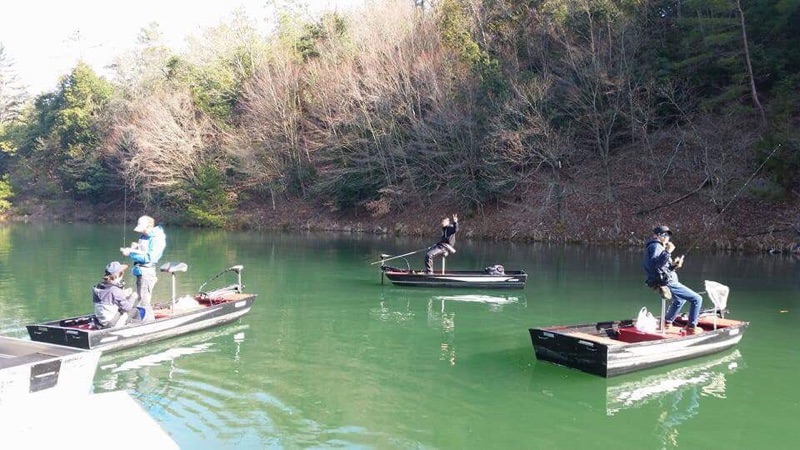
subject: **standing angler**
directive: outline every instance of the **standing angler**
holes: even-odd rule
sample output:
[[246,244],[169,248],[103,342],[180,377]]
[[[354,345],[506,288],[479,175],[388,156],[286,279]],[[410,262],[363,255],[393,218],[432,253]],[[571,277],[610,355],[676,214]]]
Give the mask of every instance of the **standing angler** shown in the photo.
[[686,328],[686,333],[696,333],[697,325],[702,304],[702,297],[696,292],[679,282],[676,269],[682,267],[683,256],[672,259],[672,253],[675,249],[675,245],[670,240],[673,233],[667,226],[659,226],[653,229],[653,236],[647,243],[642,265],[647,275],[646,285],[659,291],[663,298],[672,301],[665,315],[665,322],[670,327],[679,311],[687,301],[691,303],[689,315],[689,322]]
[[443,218],[441,222],[442,230],[442,234],[438,242],[429,248],[425,256],[424,261],[425,273],[433,273],[433,258],[437,256],[444,255],[446,256],[449,253],[455,253],[455,235],[458,230],[458,216],[453,213],[452,220],[452,224],[449,217]]
[[140,217],[134,230],[141,234],[138,241],[132,243],[130,247],[119,249],[124,255],[130,257],[134,266],[132,272],[136,279],[136,287],[139,298],[137,306],[141,306],[145,311],[143,322],[155,320],[151,303],[153,289],[157,281],[156,270],[157,265],[166,247],[166,236],[161,226],[156,226],[153,218],[145,215]]

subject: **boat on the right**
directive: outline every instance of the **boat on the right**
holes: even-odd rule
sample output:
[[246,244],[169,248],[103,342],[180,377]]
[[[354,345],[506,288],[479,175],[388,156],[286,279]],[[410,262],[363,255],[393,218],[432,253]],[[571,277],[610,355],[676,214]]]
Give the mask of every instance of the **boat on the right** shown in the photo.
[[687,323],[685,316],[678,317],[675,321],[676,327],[664,326],[664,307],[662,302],[661,326],[653,332],[638,330],[634,319],[600,322],[587,324],[530,328],[529,332],[537,359],[550,362],[604,377],[610,377],[691,359],[724,351],[739,343],[749,322],[724,318],[729,290],[727,286],[711,281],[705,281],[706,293],[712,301],[714,308],[701,313],[697,332],[688,334],[679,326]]

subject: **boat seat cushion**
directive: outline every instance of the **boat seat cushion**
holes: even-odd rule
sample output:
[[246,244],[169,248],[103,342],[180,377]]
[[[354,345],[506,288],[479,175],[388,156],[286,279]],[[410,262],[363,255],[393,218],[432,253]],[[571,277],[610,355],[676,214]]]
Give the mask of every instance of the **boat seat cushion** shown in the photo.
[[648,333],[639,331],[634,327],[618,328],[618,334],[617,339],[624,342],[630,343],[659,340],[665,339],[667,337],[657,332],[655,333]]

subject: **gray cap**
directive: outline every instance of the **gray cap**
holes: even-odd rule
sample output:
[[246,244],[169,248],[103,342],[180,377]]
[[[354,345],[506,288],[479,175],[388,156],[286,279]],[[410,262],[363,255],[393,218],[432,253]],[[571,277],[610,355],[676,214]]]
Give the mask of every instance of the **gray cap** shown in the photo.
[[123,271],[128,268],[128,265],[119,263],[118,261],[113,261],[106,266],[105,270],[106,274],[111,275],[115,275]]

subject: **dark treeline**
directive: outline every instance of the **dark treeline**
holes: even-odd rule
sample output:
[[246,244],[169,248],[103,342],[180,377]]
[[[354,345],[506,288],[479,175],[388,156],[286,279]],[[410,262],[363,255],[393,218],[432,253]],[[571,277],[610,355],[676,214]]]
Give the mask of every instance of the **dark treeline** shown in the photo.
[[178,53],[163,45],[157,25],[141,31],[138,48],[117,58],[112,79],[103,78],[80,62],[53,91],[26,101],[13,82],[13,66],[0,54],[0,172],[6,174],[0,189],[4,209],[31,199],[45,202],[70,200],[90,208],[107,208],[111,199],[157,210],[192,225],[236,226],[234,209],[255,204],[270,208],[292,200],[375,218],[448,200],[450,206],[479,217],[488,209],[524,206],[553,229],[578,219],[581,208],[606,210],[607,226],[621,232],[620,214],[646,213],[659,209],[647,197],[677,199],[692,196],[719,213],[758,168],[758,176],[743,195],[761,203],[788,204],[800,197],[800,114],[800,0],[397,0],[345,14],[331,13],[311,18],[290,10],[276,11],[276,27],[267,35],[241,13],[194,39],[188,50]]

